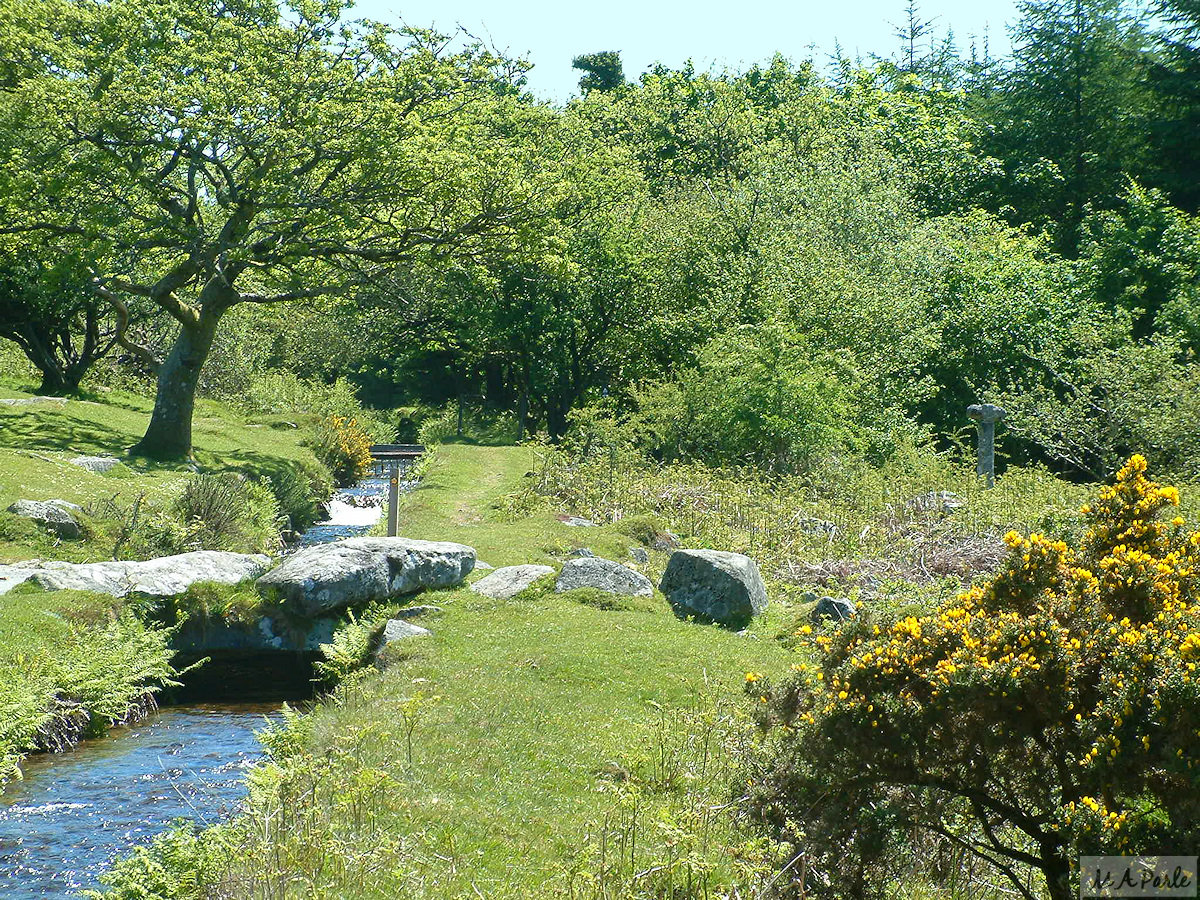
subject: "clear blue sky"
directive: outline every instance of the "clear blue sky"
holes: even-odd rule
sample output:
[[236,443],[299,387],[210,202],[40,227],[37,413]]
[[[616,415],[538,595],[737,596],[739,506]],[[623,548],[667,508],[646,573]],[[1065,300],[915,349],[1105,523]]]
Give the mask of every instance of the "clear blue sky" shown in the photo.
[[[570,67],[576,54],[601,50],[621,50],[626,76],[633,79],[656,61],[675,68],[691,57],[700,70],[712,66],[737,68],[768,59],[777,51],[796,62],[811,57],[823,63],[838,41],[849,56],[890,55],[897,47],[892,24],[903,20],[905,0],[776,0],[726,0],[720,4],[674,0],[600,0],[567,2],[508,2],[497,0],[359,0],[351,15],[449,30],[460,24],[505,51],[528,58],[536,66],[529,75],[529,89],[542,98],[563,101],[576,92],[580,73]],[[950,0],[928,0],[920,5],[923,19],[935,19],[939,33],[952,26],[960,49],[966,51],[972,35],[988,35],[993,56],[1008,52],[1007,26],[1015,19],[1016,0],[981,0],[955,3]]]

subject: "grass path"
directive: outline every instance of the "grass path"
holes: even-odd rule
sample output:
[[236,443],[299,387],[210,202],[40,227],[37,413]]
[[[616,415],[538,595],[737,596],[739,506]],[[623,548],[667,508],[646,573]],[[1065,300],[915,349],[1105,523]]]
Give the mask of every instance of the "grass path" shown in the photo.
[[[791,657],[764,633],[743,634],[679,621],[662,598],[617,599],[588,591],[555,595],[550,579],[507,601],[490,600],[463,588],[422,597],[445,612],[422,621],[434,634],[404,643],[386,670],[347,684],[273,741],[280,765],[256,775],[256,801],[242,823],[209,837],[199,857],[200,882],[237,884],[236,896],[371,898],[617,896],[642,871],[638,896],[669,896],[691,882],[694,896],[720,896],[697,888],[730,883],[739,834],[724,809],[734,795],[732,751],[746,717],[745,671],[785,672]],[[499,508],[501,498],[519,487],[534,458],[528,448],[442,446],[420,489],[409,495],[401,511],[401,534],[412,538],[466,541],[494,565],[549,561],[584,542],[599,554],[621,559],[632,540],[612,528],[570,528],[548,509],[514,519]],[[147,879],[146,869],[135,866],[124,875],[129,886]]]
[[495,566],[560,560],[571,550],[585,545],[601,556],[627,561],[629,548],[637,542],[612,527],[586,528],[568,526],[558,519],[556,510],[540,509],[516,517],[499,508],[503,498],[520,488],[524,475],[537,465],[536,451],[529,447],[487,447],[448,443],[438,448],[435,461],[419,486],[403,500],[398,519],[399,534],[417,539],[457,541],[475,547],[481,559]]

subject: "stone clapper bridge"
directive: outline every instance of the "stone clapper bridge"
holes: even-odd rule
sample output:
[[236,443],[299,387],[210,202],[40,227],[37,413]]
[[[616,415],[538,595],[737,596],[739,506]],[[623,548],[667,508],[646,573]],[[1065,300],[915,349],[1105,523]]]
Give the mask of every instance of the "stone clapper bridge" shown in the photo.
[[[172,639],[178,668],[187,668],[204,659],[207,663],[188,671],[182,687],[168,692],[168,702],[219,701],[267,701],[305,699],[313,694],[314,664],[321,658],[320,645],[331,642],[335,629],[356,609],[378,601],[461,584],[475,567],[475,550],[464,545],[395,538],[399,481],[410,474],[426,449],[419,445],[378,445],[371,448],[376,472],[389,476],[389,537],[359,537],[314,544],[277,561],[266,555],[213,551],[197,551],[142,561],[112,561],[81,564],[37,561],[0,567],[0,594],[28,581],[47,591],[82,590],[138,599],[154,619],[177,628]],[[254,619],[222,616],[195,616],[183,621],[175,600],[194,584],[206,582],[234,585],[252,579],[263,602]]]

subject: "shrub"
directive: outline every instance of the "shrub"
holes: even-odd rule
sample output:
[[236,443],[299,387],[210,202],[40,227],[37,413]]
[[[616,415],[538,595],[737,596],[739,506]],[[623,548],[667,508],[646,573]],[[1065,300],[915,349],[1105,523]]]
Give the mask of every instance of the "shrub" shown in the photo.
[[286,466],[271,473],[269,483],[281,513],[287,517],[293,529],[304,531],[321,518],[321,502],[332,494],[333,487],[331,475],[322,466],[297,464],[293,466]]
[[638,411],[635,426],[639,443],[661,459],[699,461],[720,465],[750,463],[778,473],[806,470],[823,457],[856,445],[867,424],[855,422],[854,390],[861,378],[848,359],[810,347],[785,326],[770,323],[759,326],[744,326],[714,338],[700,353],[697,366],[674,380],[646,384],[637,395]]
[[418,442],[427,446],[434,446],[443,442],[459,440],[471,443],[494,446],[509,445],[516,442],[518,431],[517,419],[510,413],[484,410],[464,410],[461,437],[459,433],[459,413],[457,404],[452,403],[440,411],[424,418],[417,429]]
[[247,412],[261,414],[297,416],[306,414],[327,418],[338,416],[352,416],[372,438],[382,441],[392,440],[395,427],[377,413],[364,408],[358,397],[354,386],[342,377],[330,384],[320,381],[304,379],[290,372],[274,370],[254,377],[237,400],[238,405]]
[[[1178,503],[1178,492],[1145,479],[1145,459],[1133,457],[1084,512],[1090,526],[1078,549],[1040,535],[1007,534],[1011,556],[997,576],[930,614],[881,623],[862,618],[835,635],[814,637],[820,663],[800,666],[791,680],[773,692],[755,675],[747,687],[762,699],[763,722],[778,738],[778,753],[761,774],[757,804],[766,819],[780,829],[797,822],[810,848],[845,875],[884,879],[921,832],[973,853],[1010,878],[1023,898],[1035,896],[1023,883],[1022,870],[1039,871],[1053,900],[1070,898],[1077,855],[1186,851],[1200,829],[1200,533],[1187,533],[1183,520],[1157,521],[1162,510]],[[830,883],[824,893],[836,896],[847,888]]]
[[202,474],[189,478],[174,505],[175,512],[186,525],[184,541],[193,545],[192,549],[215,549],[264,552],[275,548],[278,544],[280,517],[279,506],[269,486],[254,481],[243,481],[235,475],[212,475]]
[[373,605],[357,614],[350,610],[348,621],[336,628],[330,643],[321,644],[319,648],[323,658],[315,663],[314,670],[319,679],[329,686],[335,685],[367,665],[378,643],[378,635],[390,617],[391,607]]
[[335,482],[340,486],[348,486],[365,476],[371,467],[370,447],[372,442],[369,436],[359,425],[356,419],[333,415],[321,420],[318,426],[315,443],[313,448],[318,458],[332,472]]

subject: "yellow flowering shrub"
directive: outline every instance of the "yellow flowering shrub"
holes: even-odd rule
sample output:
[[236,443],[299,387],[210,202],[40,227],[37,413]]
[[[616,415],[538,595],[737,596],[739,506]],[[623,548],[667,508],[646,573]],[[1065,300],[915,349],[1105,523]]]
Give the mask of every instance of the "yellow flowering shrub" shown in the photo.
[[1200,827],[1200,536],[1163,514],[1179,503],[1178,491],[1146,479],[1146,461],[1135,455],[1084,512],[1089,527],[1078,548],[1042,535],[1007,534],[1010,556],[997,576],[930,614],[881,623],[862,618],[833,635],[812,638],[818,663],[795,666],[795,677],[771,693],[762,723],[778,737],[778,751],[758,779],[758,807],[768,822],[802,828],[816,851],[824,847],[832,859],[854,859],[863,877],[889,878],[888,865],[900,865],[917,834],[970,853],[1009,878],[1021,896],[1032,896],[1021,886],[1029,869],[1040,872],[1050,898],[1071,897],[1080,854],[1195,853]]
[[371,439],[354,418],[329,415],[318,423],[316,440],[313,449],[318,458],[330,469],[337,484],[344,487],[355,483],[370,471],[372,460],[370,453]]

